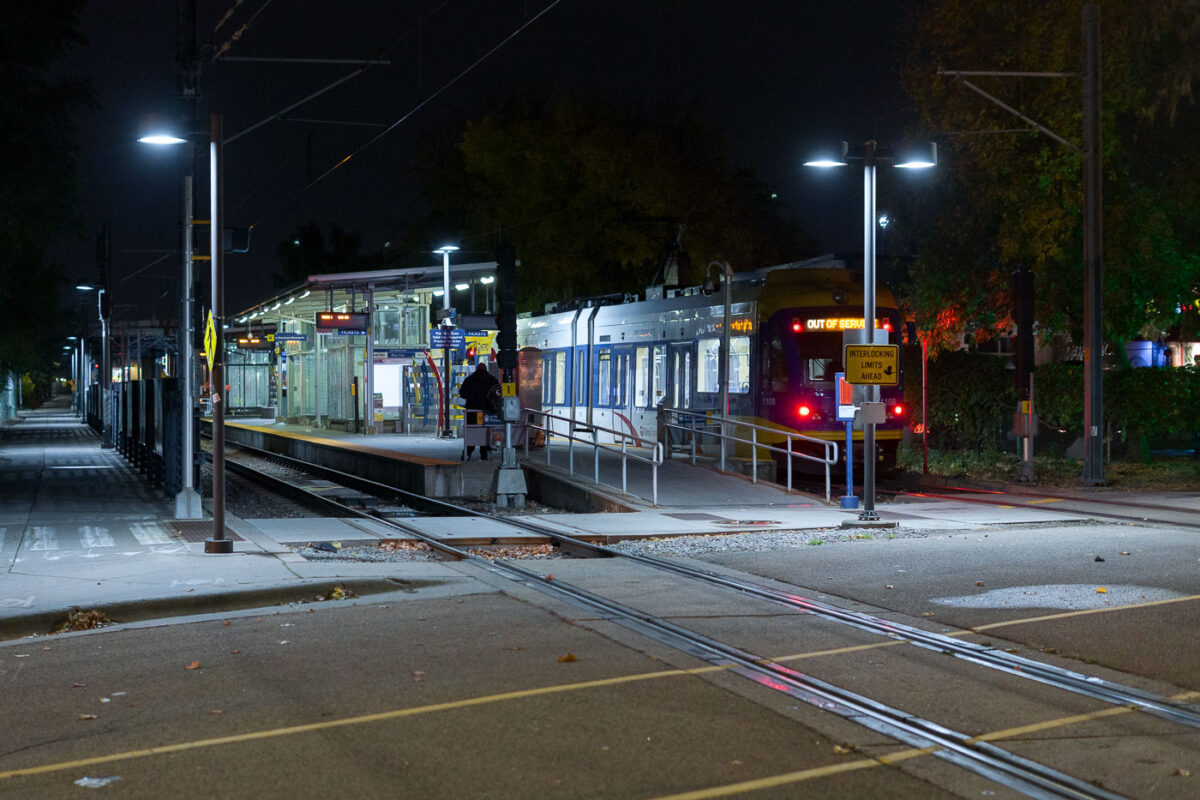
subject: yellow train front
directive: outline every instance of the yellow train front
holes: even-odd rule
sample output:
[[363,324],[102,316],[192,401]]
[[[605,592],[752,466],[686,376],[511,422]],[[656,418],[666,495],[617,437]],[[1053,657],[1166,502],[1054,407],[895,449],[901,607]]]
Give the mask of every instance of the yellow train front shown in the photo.
[[[537,315],[522,315],[518,321],[519,381],[523,407],[536,406],[562,420],[570,419],[608,435],[648,446],[656,440],[659,411],[664,408],[716,414],[721,405],[720,358],[724,327],[729,325],[729,416],[780,431],[779,437],[759,436],[760,443],[781,444],[784,430],[837,442],[844,461],[846,425],[837,419],[835,374],[841,371],[843,333],[863,327],[862,273],[832,256],[735,273],[730,286],[730,307],[726,313],[723,287],[707,292],[700,287],[651,286],[644,294],[582,299]],[[888,420],[877,427],[875,456],[881,471],[893,468],[904,422],[901,384],[882,389]],[[899,343],[900,317],[892,292],[881,286],[877,292],[877,327],[887,331],[888,342]],[[793,470],[811,470],[816,466],[804,459],[794,459]],[[856,459],[861,461],[862,431],[855,431]]]
[[[839,442],[841,460],[845,460],[846,422],[837,419],[838,391],[836,376],[846,370],[842,361],[844,333],[864,328],[862,274],[852,269],[810,269],[776,270],[769,272],[759,299],[761,371],[755,412],[763,423],[816,438]],[[894,470],[907,414],[903,404],[902,374],[896,377],[896,386],[881,386],[880,397],[886,408],[886,422],[876,427],[876,461],[879,471]],[[901,344],[902,320],[892,292],[885,287],[877,287],[875,328],[885,330],[889,344]],[[863,430],[853,430],[854,459],[862,464]],[[798,444],[795,449],[820,457],[821,447]],[[812,471],[813,463],[799,458],[793,462],[793,469]]]

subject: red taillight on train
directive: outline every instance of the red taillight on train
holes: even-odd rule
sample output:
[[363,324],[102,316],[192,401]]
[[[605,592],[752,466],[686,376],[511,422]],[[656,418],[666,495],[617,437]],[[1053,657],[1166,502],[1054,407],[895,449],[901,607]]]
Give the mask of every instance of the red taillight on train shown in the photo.
[[893,331],[893,326],[891,322],[886,319],[882,324],[882,329],[889,333]]
[[902,417],[905,412],[905,409],[903,405],[899,403],[895,403],[891,408],[892,414],[896,417]]
[[803,419],[809,418],[812,414],[812,408],[806,404],[802,404],[797,407],[797,415]]
[[798,333],[803,331],[803,323],[798,319],[793,319],[792,324],[792,331]]

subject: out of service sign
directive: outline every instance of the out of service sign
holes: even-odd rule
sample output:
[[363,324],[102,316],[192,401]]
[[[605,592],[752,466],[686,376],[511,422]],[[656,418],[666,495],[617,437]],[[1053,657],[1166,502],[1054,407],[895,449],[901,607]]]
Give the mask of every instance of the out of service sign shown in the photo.
[[865,384],[887,386],[899,386],[899,345],[879,345],[844,345],[845,379],[848,383],[858,385]]

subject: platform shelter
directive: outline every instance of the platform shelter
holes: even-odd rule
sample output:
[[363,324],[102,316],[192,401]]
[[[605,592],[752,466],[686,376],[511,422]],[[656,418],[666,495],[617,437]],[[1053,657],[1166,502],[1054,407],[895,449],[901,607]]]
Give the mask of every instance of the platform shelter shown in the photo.
[[[443,264],[422,267],[312,275],[302,284],[229,316],[224,340],[228,394],[227,417],[277,420],[294,424],[367,433],[438,431],[445,353],[438,328],[443,309]],[[449,266],[454,329],[450,338],[451,402],[457,401],[457,387],[478,359],[491,360],[495,337],[495,261]]]

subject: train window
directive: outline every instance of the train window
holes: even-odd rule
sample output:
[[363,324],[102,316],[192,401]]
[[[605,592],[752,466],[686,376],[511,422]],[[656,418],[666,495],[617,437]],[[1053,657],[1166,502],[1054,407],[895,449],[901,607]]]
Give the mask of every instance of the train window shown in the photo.
[[597,350],[596,383],[596,405],[611,405],[612,399],[612,367],[611,348],[601,348]]
[[809,382],[833,381],[836,373],[841,371],[841,367],[840,360],[830,357],[823,358],[809,358],[806,362],[806,372]]
[[731,337],[730,342],[729,373],[729,392],[740,394],[749,393],[750,385],[750,337]]
[[587,393],[590,386],[588,371],[589,364],[585,356],[587,351],[581,348],[576,351],[576,364],[573,403],[578,406],[583,405],[587,405]]
[[565,405],[567,401],[568,374],[567,369],[567,352],[560,351],[552,354],[553,364],[552,369],[547,371],[553,387],[553,393],[550,398],[553,405]]
[[634,382],[634,396],[635,406],[641,408],[647,408],[652,406],[650,390],[651,380],[651,372],[650,349],[646,347],[638,347],[635,351],[634,361],[635,365]]
[[787,391],[787,364],[785,359],[782,339],[774,338],[770,341],[767,356],[767,370],[770,381],[770,390],[778,392]]
[[721,340],[717,338],[707,338],[698,340],[697,393],[714,393],[720,391],[720,362]]
[[685,344],[673,350],[672,356],[673,382],[673,400],[675,408],[686,409],[691,407],[691,359],[690,344]]
[[626,352],[616,352],[613,357],[613,395],[612,404],[616,407],[624,408],[627,404],[627,390],[630,354]]
[[667,357],[665,345],[655,345],[653,351],[653,368],[652,381],[653,391],[652,404],[656,406],[666,400],[667,386]]

